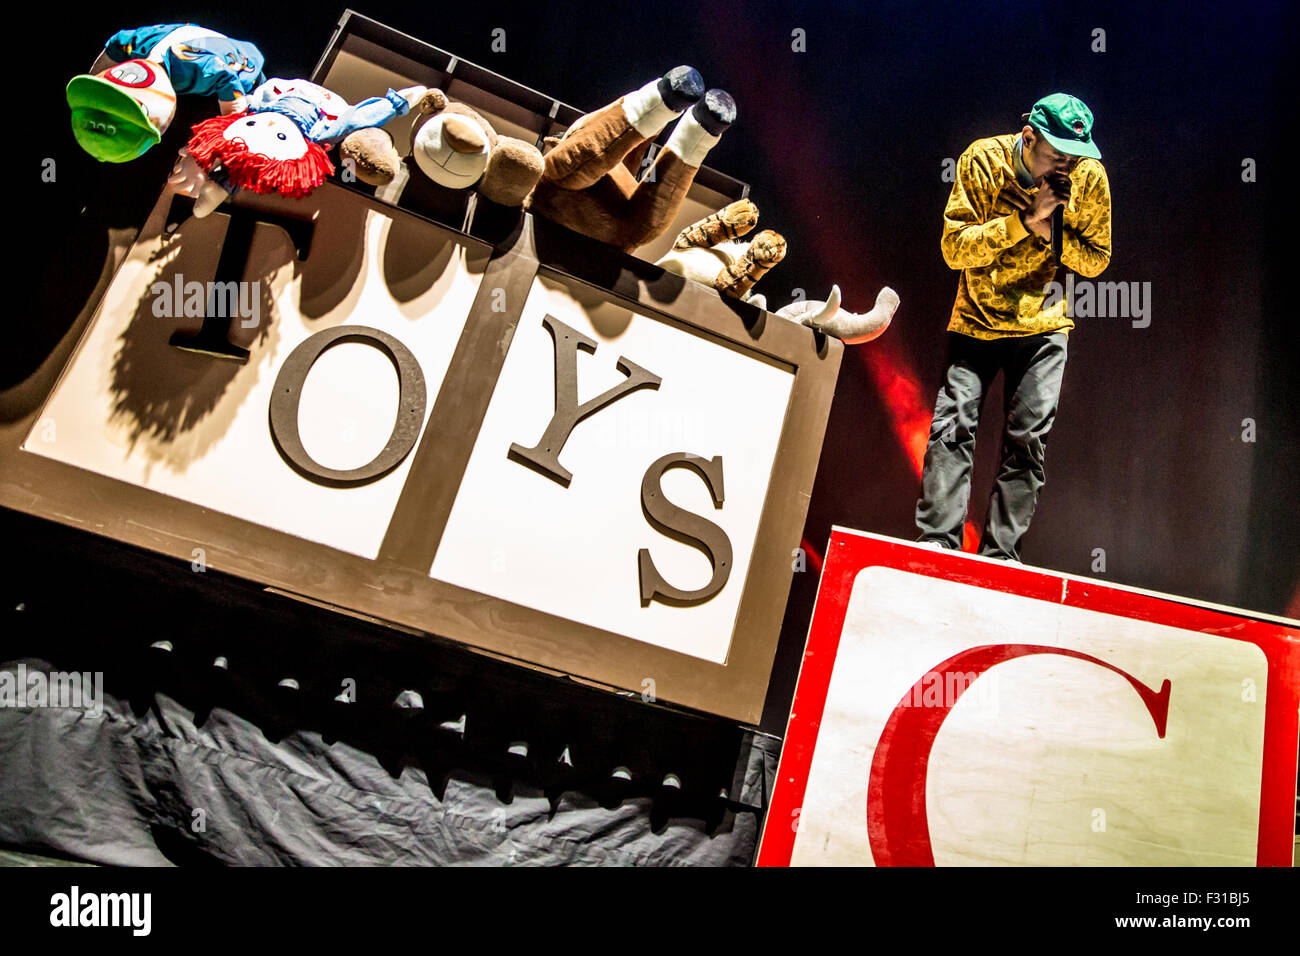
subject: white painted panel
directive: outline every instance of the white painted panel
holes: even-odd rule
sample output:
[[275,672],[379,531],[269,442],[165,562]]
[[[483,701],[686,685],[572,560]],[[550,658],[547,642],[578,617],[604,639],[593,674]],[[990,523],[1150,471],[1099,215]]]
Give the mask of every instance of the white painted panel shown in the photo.
[[[283,361],[309,335],[341,324],[370,326],[395,336],[418,358],[428,387],[427,419],[479,285],[487,259],[409,217],[396,218],[344,190],[326,186],[302,203],[302,214],[321,208],[308,260],[294,264],[289,241],[279,229],[258,226],[244,279],[259,282],[261,327],[243,330],[237,318],[232,338],[253,352],[246,366],[184,352],[167,346],[173,328],[197,328],[200,320],[155,316],[153,283],[212,279],[224,225],[220,214],[185,224],[180,242],[162,238],[162,202],[108,290],[100,313],[23,447],[30,451],[357,555],[375,558],[414,455],[384,477],[361,487],[331,488],[301,477],[286,464],[274,446],[268,422],[270,392]],[[306,448],[325,466],[355,467],[368,461],[390,436],[396,411],[397,379],[390,360],[369,345],[343,343],[324,353],[306,380],[298,419]]]
[[[531,291],[431,570],[434,578],[709,661],[725,662],[793,382],[793,371],[648,316],[635,314],[573,287],[540,277]],[[640,490],[643,473],[657,458],[675,451],[723,459],[725,502],[715,511],[704,482],[693,472],[675,468],[664,474],[663,491],[673,503],[706,517],[726,531],[734,549],[734,567],[727,585],[708,602],[688,607],[639,604],[637,549],[647,546],[662,576],[677,588],[695,589],[708,582],[711,568],[703,552],[656,532],[641,513]],[[599,343],[596,352],[578,354],[578,401],[585,401],[626,379],[615,365],[621,356],[662,377],[661,387],[628,393],[577,425],[558,459],[574,476],[568,488],[507,457],[512,442],[531,447],[542,434],[554,411],[554,349],[542,320],[547,313]]]
[[1089,662],[1050,654],[1014,659],[991,668],[960,697],[935,739],[929,762],[926,805],[935,862],[939,865],[1255,865],[1261,781],[1267,668],[1262,650],[1249,643],[876,567],[863,570],[855,579],[814,754],[792,858],[795,865],[864,865],[872,862],[866,821],[869,773],[877,742],[891,711],[918,679],[957,652],[982,644],[1023,643],[1069,648],[1111,663],[1155,690],[1172,681],[1167,736],[1161,740],[1140,697],[1122,676]]

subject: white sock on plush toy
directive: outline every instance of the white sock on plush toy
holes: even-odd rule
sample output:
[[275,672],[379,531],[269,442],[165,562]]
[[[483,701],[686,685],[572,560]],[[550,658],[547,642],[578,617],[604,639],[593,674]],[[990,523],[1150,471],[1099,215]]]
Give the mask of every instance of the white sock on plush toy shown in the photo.
[[736,105],[732,97],[723,90],[711,89],[706,92],[676,124],[665,148],[676,154],[686,165],[698,168],[711,148],[718,143],[722,134],[736,119]]
[[705,129],[692,113],[687,113],[676,124],[664,148],[676,154],[686,165],[698,168],[703,165],[704,158],[712,147],[720,141],[720,136],[711,134]]
[[631,93],[625,95],[622,104],[624,112],[631,124],[639,134],[648,138],[655,136],[674,118],[680,115],[680,111],[673,111],[664,102],[658,91],[656,80]]

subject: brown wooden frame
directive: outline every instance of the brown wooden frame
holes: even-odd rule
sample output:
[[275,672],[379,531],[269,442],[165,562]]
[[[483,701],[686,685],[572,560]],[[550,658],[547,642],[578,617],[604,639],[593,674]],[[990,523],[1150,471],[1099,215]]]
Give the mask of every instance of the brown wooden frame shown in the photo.
[[[0,407],[16,392],[26,392],[28,413],[0,423],[0,504],[191,562],[194,548],[203,548],[208,566],[279,590],[606,686],[642,692],[645,678],[653,679],[656,699],[756,724],[760,719],[792,576],[792,551],[799,546],[843,349],[842,344],[601,244],[515,210],[483,208],[466,234],[426,219],[461,242],[491,249],[487,271],[421,437],[377,559],[372,561],[20,449],[54,389],[53,365],[63,366],[69,337],[86,335],[100,314],[74,329],[41,369],[0,399]],[[726,664],[718,665],[438,581],[427,575],[504,360],[534,278],[542,274],[590,286],[622,305],[792,369],[794,380]],[[395,217],[416,214],[330,182],[321,190],[344,189]],[[493,288],[508,289],[508,312],[492,311]]]

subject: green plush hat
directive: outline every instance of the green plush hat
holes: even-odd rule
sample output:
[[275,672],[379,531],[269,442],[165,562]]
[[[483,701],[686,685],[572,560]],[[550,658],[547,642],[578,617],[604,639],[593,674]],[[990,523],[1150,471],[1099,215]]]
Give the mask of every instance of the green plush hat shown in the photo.
[[135,159],[160,141],[175,112],[176,97],[170,80],[160,63],[143,60],[132,60],[116,65],[97,75],[79,75],[70,81],[66,90],[74,136],[85,151],[99,161],[121,163]]
[[1064,93],[1055,93],[1038,100],[1028,116],[1028,121],[1057,151],[1066,154],[1100,159],[1100,151],[1092,139],[1093,114],[1081,100]]

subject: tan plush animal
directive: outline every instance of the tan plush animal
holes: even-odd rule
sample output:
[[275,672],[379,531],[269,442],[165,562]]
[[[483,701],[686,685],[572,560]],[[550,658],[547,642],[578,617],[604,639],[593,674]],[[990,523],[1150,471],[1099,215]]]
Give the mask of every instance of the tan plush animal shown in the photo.
[[[450,190],[476,189],[489,200],[508,206],[520,206],[542,176],[543,163],[541,152],[532,144],[516,138],[498,134],[487,119],[465,104],[449,101],[441,90],[428,90],[415,105],[409,152],[404,163],[410,175],[424,178]],[[381,130],[363,130],[348,137],[341,146],[344,161],[352,159],[359,179],[380,187],[394,181],[402,164],[391,138]]]
[[[767,310],[766,296],[752,293],[753,285],[785,256],[786,246],[784,238],[769,230],[759,233],[751,243],[739,240],[757,225],[758,211],[752,200],[742,199],[684,229],[679,235],[672,250],[656,263],[666,270],[714,287],[720,293],[741,299]],[[900,301],[896,292],[887,286],[880,289],[873,309],[862,315],[840,309],[841,293],[837,284],[826,301],[799,300],[775,311],[776,315],[840,339],[847,344],[861,344],[879,337],[888,327]]]

